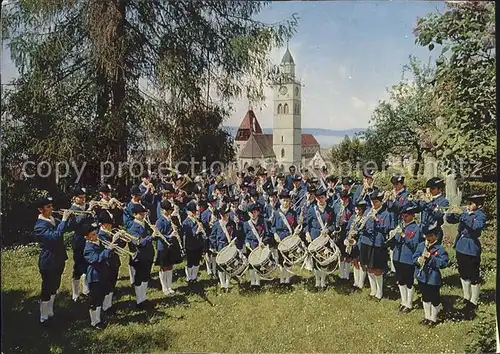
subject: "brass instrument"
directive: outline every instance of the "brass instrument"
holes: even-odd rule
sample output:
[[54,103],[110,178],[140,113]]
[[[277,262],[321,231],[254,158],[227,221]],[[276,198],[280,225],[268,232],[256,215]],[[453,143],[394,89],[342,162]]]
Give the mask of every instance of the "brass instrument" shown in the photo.
[[402,232],[403,230],[401,226],[401,224],[399,224],[396,228],[390,231],[389,232],[389,236],[386,242],[387,243],[391,241],[395,236],[397,234]]
[[396,197],[396,194],[394,190],[388,190],[384,192],[384,196],[382,202],[383,203],[387,202],[388,201],[394,201]]
[[63,209],[62,209],[51,212],[53,213],[62,215],[65,211],[69,211],[72,215],[79,216],[84,216],[95,215],[95,212],[91,210],[84,211],[82,210]]
[[113,242],[108,241],[103,239],[99,239],[100,242],[105,248],[113,250],[120,256],[130,256],[131,258],[135,258],[137,254],[137,252],[133,253],[123,248],[118,246]]
[[344,243],[346,246],[346,253],[349,254],[352,252],[352,249],[356,243],[357,242],[356,237],[358,233],[357,227],[360,222],[363,216],[357,215],[347,235],[346,239]]
[[152,229],[153,233],[152,237],[157,237],[167,244],[171,244],[170,243],[166,238],[158,229],[155,225],[151,223],[148,216],[145,219],[144,217],[144,222]]
[[103,231],[114,238],[118,238],[127,243],[134,242],[132,241],[138,242],[139,238],[129,233],[122,229],[117,228],[110,230],[106,230],[108,229],[101,228],[102,232]]
[[428,253],[430,249],[436,242],[436,241],[431,244],[426,239],[425,244],[425,246],[423,250],[422,255],[417,259],[419,264],[421,264],[421,267],[417,276],[419,278],[424,268],[427,263],[428,259],[430,259],[430,257],[426,259],[425,260],[424,256],[427,251]]
[[407,196],[407,200],[410,201],[416,201],[431,202],[433,198],[432,194],[424,192],[425,191],[419,190],[414,194],[410,194]]
[[461,207],[457,205],[449,205],[451,206],[443,207],[438,206],[437,209],[437,210],[450,214],[461,214],[469,211],[467,207]]
[[192,183],[192,179],[188,176],[190,175],[185,174],[184,176],[183,174],[183,179],[180,185],[177,187],[176,188],[177,191],[183,189],[188,183]]

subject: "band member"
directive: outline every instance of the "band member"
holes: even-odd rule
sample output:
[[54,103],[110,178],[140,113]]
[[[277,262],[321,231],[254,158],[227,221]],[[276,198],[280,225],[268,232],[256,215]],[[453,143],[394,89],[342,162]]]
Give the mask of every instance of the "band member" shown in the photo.
[[[315,193],[317,203],[314,207],[309,209],[309,213],[307,219],[308,224],[305,229],[306,237],[307,242],[311,242],[325,232],[330,235],[335,229],[335,214],[333,209],[327,205],[326,189],[318,189]],[[326,289],[326,271],[317,267],[319,269],[314,269],[315,279],[315,287],[317,288]]]
[[342,188],[339,184],[339,178],[336,176],[331,175],[333,176],[328,176],[325,180],[327,184],[327,202],[330,207],[334,208],[335,204],[339,202],[339,195]]
[[285,184],[285,188],[290,191],[292,191],[294,188],[294,179],[298,176],[296,173],[296,167],[293,165],[292,164],[289,168],[289,173],[286,177]]
[[134,216],[134,220],[128,230],[129,233],[138,238],[138,241],[134,240],[131,242],[136,246],[137,252],[136,256],[130,261],[131,266],[135,269],[134,286],[136,297],[136,305],[138,309],[143,308],[147,300],[147,289],[154,258],[153,236],[147,229],[144,221],[148,212],[144,206],[140,204],[134,204],[131,211]]
[[244,252],[245,248],[245,235],[243,229],[243,224],[249,220],[249,216],[247,212],[246,207],[250,199],[249,195],[243,199],[240,205],[238,196],[234,196],[231,201],[231,208],[230,219],[235,221],[236,227],[236,234],[237,240],[235,244],[238,249]]
[[307,190],[306,201],[302,206],[298,215],[299,222],[301,219],[303,224],[302,230],[301,237],[303,241],[308,242],[305,238],[305,234],[307,227],[309,224],[309,217],[314,216],[314,209],[317,204],[315,194],[318,189],[314,186],[308,186]]
[[438,208],[445,208],[449,206],[449,202],[442,193],[445,187],[444,180],[437,177],[435,177],[428,180],[426,184],[426,188],[429,188],[429,191],[432,196],[432,200],[428,202],[422,201],[417,201],[421,209],[420,220],[421,229],[431,224],[438,223],[438,230],[436,231],[438,235],[438,243],[441,244],[443,237],[442,225],[444,224],[444,212]]
[[387,263],[387,251],[384,246],[391,226],[390,216],[382,202],[384,195],[378,192],[374,192],[370,196],[372,207],[368,213],[366,223],[360,239],[360,262],[364,271],[367,271],[371,290],[370,295],[371,299],[381,300],[383,293],[383,277],[382,273]]
[[285,180],[285,176],[284,174],[280,172],[277,176],[277,182],[276,189],[278,192],[279,194],[284,188],[285,190],[285,184],[286,184]]
[[[361,199],[355,204],[354,213],[350,218],[347,225],[347,234],[348,236],[344,242],[346,249],[346,261],[350,260],[353,266],[354,287],[358,289],[363,289],[366,275],[366,271],[361,266],[359,262],[360,248],[360,236],[364,227],[363,218],[365,217],[368,205],[366,201]],[[352,238],[354,243],[350,246],[350,238]]]
[[155,204],[154,205],[155,194],[155,190],[154,186],[151,181],[151,176],[148,172],[144,172],[141,177],[141,184],[139,184],[139,188],[141,193],[141,201],[143,205],[148,211],[153,223],[156,221]]
[[460,214],[451,213],[446,215],[446,219],[448,223],[454,224],[458,223],[458,233],[453,246],[456,251],[456,257],[458,266],[458,270],[461,280],[465,305],[466,317],[473,317],[478,304],[479,295],[480,279],[481,244],[479,238],[486,225],[486,214],[483,208],[486,195],[473,192],[467,199],[468,203],[467,209]]
[[[206,235],[210,235],[212,228],[214,224],[218,219],[216,215],[216,206],[217,200],[213,197],[207,197],[207,208],[201,212],[200,219],[205,229]],[[209,244],[209,240],[208,237],[205,241],[205,259],[207,270],[208,275],[215,279],[217,275],[217,271],[216,254],[212,252]],[[218,195],[219,190],[217,189],[215,195]],[[200,203],[197,205],[201,206],[205,203]],[[219,194],[221,197],[223,196]]]
[[400,292],[401,299],[401,303],[399,307],[399,311],[406,313],[411,312],[413,301],[413,293],[414,273],[415,267],[413,261],[413,256],[419,244],[424,241],[420,227],[415,221],[415,214],[419,212],[419,207],[414,203],[410,202],[405,205],[401,211],[402,222],[400,226],[390,232],[394,234],[393,238],[387,241],[387,245],[393,249],[394,259],[394,265],[396,270],[395,274]]
[[[285,238],[293,234],[297,225],[298,220],[296,212],[290,208],[290,196],[288,190],[284,190],[279,194],[280,204],[279,209],[274,213],[271,225],[271,232],[274,236],[274,241],[278,244]],[[278,261],[280,269],[280,284],[290,284],[290,279],[291,273],[289,272],[284,264],[284,260],[282,255],[278,252]]]
[[262,195],[264,192],[265,191],[264,186],[266,184],[267,180],[267,172],[264,168],[260,168],[257,172],[257,176],[258,178],[256,182],[256,188],[258,193]]
[[350,177],[343,177],[341,181],[342,187],[341,186],[341,191],[344,190],[348,192],[348,194],[351,194],[351,199],[354,194],[355,194],[356,190],[355,189],[356,181]]
[[328,173],[328,169],[326,166],[322,166],[321,171],[321,178],[319,179],[320,187],[322,187],[324,189],[328,189],[328,187],[326,179],[329,175]]
[[345,247],[344,242],[346,238],[347,234],[347,224],[353,213],[353,206],[351,202],[350,196],[346,190],[345,190],[340,193],[340,202],[336,204],[333,209],[336,216],[336,220],[335,224],[337,229],[336,228],[337,238],[336,243],[339,248],[341,252],[341,258],[339,264],[339,276],[341,280],[349,280],[350,270],[350,263],[349,258],[345,251]]
[[241,194],[240,192],[239,199],[239,203],[242,203],[243,199],[247,197],[250,197],[249,192],[250,186],[248,182],[244,181],[240,186]]
[[255,176],[254,171],[255,173],[255,168],[253,166],[249,166],[247,169],[247,177],[253,180]]
[[363,199],[367,201],[367,203],[370,203],[370,198],[369,200],[370,195],[374,190],[375,189],[373,176],[374,176],[374,170],[368,169],[364,169],[363,172],[363,184],[362,188],[358,188],[353,198],[356,201],[362,198]]
[[112,189],[111,185],[107,184],[102,184],[98,190],[100,198],[100,201],[105,201],[108,205],[107,209],[99,206],[92,208],[96,213],[96,215],[100,215],[102,210],[106,210],[112,216],[113,220],[113,227],[117,227],[121,225],[123,218],[121,208],[121,204],[116,198],[112,197]]
[[[83,255],[84,250],[86,243],[85,236],[80,229],[80,227],[83,223],[88,222],[90,216],[82,215],[77,215],[70,219],[70,224],[69,228],[74,231],[72,239],[73,262],[72,287],[72,297],[73,301],[77,302],[80,294],[80,279],[82,279],[83,286],[81,291],[85,295],[89,295],[89,289],[86,277],[87,267],[88,265]],[[73,203],[69,209],[76,211],[86,211],[86,191],[84,188],[76,187],[73,191]]]
[[307,190],[307,188],[303,186],[302,182],[303,180],[301,176],[295,176],[293,180],[293,188],[294,189],[290,190],[290,194],[292,209],[296,211],[296,213],[300,213],[300,211],[301,203],[304,202],[304,198],[306,194]]
[[205,244],[205,240],[207,237],[203,224],[198,219],[199,212],[198,205],[192,201],[186,205],[187,217],[183,222],[181,232],[184,239],[184,247],[186,251],[187,262],[186,271],[186,275],[188,284],[194,284],[197,280],[200,262],[201,261]]
[[165,295],[170,295],[176,292],[172,289],[173,271],[173,265],[178,264],[182,262],[182,254],[179,240],[180,238],[178,226],[172,221],[171,216],[175,206],[168,200],[163,200],[160,204],[162,210],[161,214],[156,223],[157,228],[165,238],[167,242],[162,238],[158,238],[157,243],[157,257],[155,262],[160,268],[159,275],[162,291]]
[[39,215],[34,227],[35,240],[39,243],[40,251],[38,265],[42,280],[40,304],[40,323],[44,324],[50,318],[54,316],[54,302],[56,293],[60,286],[62,274],[65,266],[65,262],[68,258],[63,240],[63,234],[66,230],[68,226],[68,221],[71,215],[71,210],[66,210],[63,214],[61,220],[56,219],[52,216],[53,208],[53,199],[49,196],[45,196],[40,198],[36,203]]
[[413,260],[416,267],[414,275],[418,282],[419,291],[421,291],[425,318],[420,324],[431,326],[437,324],[437,318],[440,302],[440,294],[441,276],[440,269],[447,268],[449,259],[448,255],[443,246],[437,243],[437,222],[424,230],[425,242],[421,242],[418,246],[413,256]]
[[[130,189],[131,199],[127,205],[123,212],[123,224],[126,229],[130,229],[134,222],[135,217],[132,211],[135,205],[140,205],[144,207],[141,201],[142,194],[140,188],[135,185]],[[135,268],[129,263],[129,271],[130,283],[134,285]],[[135,252],[135,248],[133,244],[129,243],[129,248],[131,252]]]
[[[253,250],[258,247],[263,247],[271,243],[272,237],[269,231],[267,222],[265,220],[263,215],[261,215],[261,205],[257,203],[252,203],[248,205],[247,209],[250,219],[243,224],[243,228],[245,236],[245,245],[247,250],[251,252]],[[249,268],[250,284],[253,287],[260,287],[260,275],[251,267]]]
[[110,272],[109,265],[109,260],[114,253],[111,248],[105,248],[99,241],[97,233],[99,227],[97,223],[90,223],[87,221],[82,227],[82,231],[84,235],[86,242],[84,250],[84,256],[88,264],[87,274],[90,290],[90,307],[89,311],[91,322],[91,326],[98,329],[105,329],[106,323],[101,320],[101,312],[105,296],[109,291],[110,286],[109,281]]
[[263,186],[264,191],[269,190],[273,190],[277,188],[278,182],[276,167],[271,167],[269,171],[269,178],[268,176]]
[[[213,253],[218,252],[228,246],[230,242],[236,242],[237,236],[237,226],[234,221],[230,218],[231,208],[230,204],[223,204],[221,209],[218,210],[220,217],[214,224],[209,238],[210,240],[210,247]],[[230,277],[227,272],[219,270],[218,274],[221,287],[225,292],[229,292]]]
[[[408,192],[404,184],[404,176],[397,174],[391,177],[391,182],[393,186],[393,194],[391,198],[385,203],[390,216],[391,224],[391,229],[395,228],[401,221],[401,217],[400,213],[401,209],[405,206],[407,202]],[[395,271],[393,260],[393,252],[389,252],[390,258],[390,270],[393,274]]]
[[[113,295],[115,290],[121,263],[119,255],[113,252],[107,260],[107,266],[109,269],[109,273],[107,277],[108,285],[104,294],[102,305],[102,311],[104,312],[108,311],[112,306]],[[112,216],[106,210],[102,210],[98,217],[100,227],[97,236],[100,241],[104,241],[113,242],[112,235],[110,234],[114,221]],[[114,243],[118,246],[124,248],[125,246],[125,242],[121,240],[116,240]]]
[[265,204],[264,210],[264,214],[265,218],[269,223],[270,226],[273,221],[274,217],[276,210],[278,210],[280,206],[280,202],[278,198],[278,195],[277,190],[269,190],[268,194],[269,198],[269,202]]
[[[170,202],[173,207],[174,204],[174,200],[176,196],[176,193],[174,187],[171,183],[165,183],[164,185],[163,183],[162,196],[162,201],[166,200]],[[157,213],[157,219],[161,218],[162,212],[163,210],[161,206],[161,201],[157,206],[156,215]]]

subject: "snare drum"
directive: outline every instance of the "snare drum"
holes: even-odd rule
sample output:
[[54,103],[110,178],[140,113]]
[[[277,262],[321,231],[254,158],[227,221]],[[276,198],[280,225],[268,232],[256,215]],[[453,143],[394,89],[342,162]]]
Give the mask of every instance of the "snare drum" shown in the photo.
[[228,245],[219,252],[216,257],[216,261],[217,265],[231,277],[236,276],[240,276],[244,272],[247,267],[248,263],[246,258],[240,253],[235,245]]
[[255,269],[257,273],[263,277],[268,277],[277,267],[277,263],[273,256],[272,258],[272,253],[269,247],[267,246],[264,248],[258,247],[253,250],[250,254],[248,260],[250,265]]
[[307,253],[306,249],[302,241],[299,236],[295,235],[291,235],[284,238],[278,245],[278,249],[282,254],[284,258],[284,264],[290,266],[299,263],[303,261]]
[[327,236],[319,236],[310,243],[308,247],[308,251],[312,254],[313,258],[320,266],[325,267],[329,265],[333,262],[339,259],[340,255],[340,250],[331,239]]

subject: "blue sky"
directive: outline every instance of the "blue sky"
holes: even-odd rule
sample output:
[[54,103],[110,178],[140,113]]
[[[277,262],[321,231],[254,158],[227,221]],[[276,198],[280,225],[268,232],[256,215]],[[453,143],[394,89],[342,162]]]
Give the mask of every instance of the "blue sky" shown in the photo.
[[[422,17],[431,12],[443,11],[445,2],[427,1],[404,2],[400,1],[320,1],[292,1],[290,2],[273,2],[261,12],[259,18],[266,22],[277,22],[297,12],[299,18],[299,24],[296,35],[290,41],[290,49],[296,64],[296,71],[304,86],[302,90],[302,126],[309,128],[346,129],[367,127],[370,116],[379,99],[384,99],[388,97],[386,89],[399,81],[403,65],[407,63],[409,54],[417,56],[426,62],[435,53],[414,44],[415,39],[412,32],[418,17]],[[270,89],[267,94],[270,98],[261,104],[252,106],[262,127],[272,127],[272,97]],[[226,124],[238,126],[248,108],[248,102],[243,99],[235,102],[235,110]],[[2,83],[6,83],[15,73],[15,69],[9,58],[9,53],[3,49],[1,62],[2,68]],[[279,48],[270,53],[274,61],[279,62],[286,48]]]

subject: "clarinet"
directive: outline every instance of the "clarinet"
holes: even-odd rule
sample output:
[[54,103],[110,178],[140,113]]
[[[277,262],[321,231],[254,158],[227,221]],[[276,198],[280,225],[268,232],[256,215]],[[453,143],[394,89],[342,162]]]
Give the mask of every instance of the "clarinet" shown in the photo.
[[[431,244],[430,245],[428,241],[425,241],[425,246],[423,251],[421,257],[424,257],[424,254],[430,250],[430,249],[434,244],[435,243]],[[430,257],[426,259],[425,260],[421,267],[417,276],[418,277],[420,277],[422,272],[424,268],[427,264]]]

